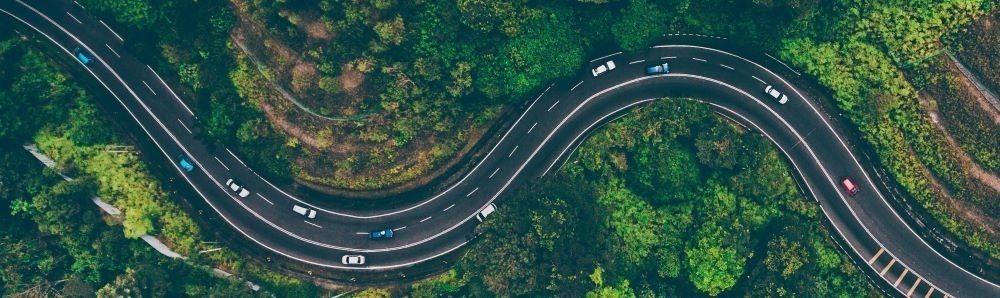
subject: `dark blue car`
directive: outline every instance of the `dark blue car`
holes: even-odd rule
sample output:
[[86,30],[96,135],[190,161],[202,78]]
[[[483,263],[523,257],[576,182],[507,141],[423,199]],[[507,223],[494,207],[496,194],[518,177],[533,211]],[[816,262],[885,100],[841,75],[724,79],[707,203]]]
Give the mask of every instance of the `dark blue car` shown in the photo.
[[194,164],[188,159],[186,155],[181,154],[177,157],[178,159],[178,165],[187,172],[192,172],[195,168]]
[[92,56],[84,50],[78,47],[74,51],[74,55],[79,61],[85,65],[89,65],[93,64],[94,60]]
[[381,229],[383,230],[371,231],[369,234],[369,239],[375,240],[382,239],[389,239],[393,237],[393,233],[392,229]]

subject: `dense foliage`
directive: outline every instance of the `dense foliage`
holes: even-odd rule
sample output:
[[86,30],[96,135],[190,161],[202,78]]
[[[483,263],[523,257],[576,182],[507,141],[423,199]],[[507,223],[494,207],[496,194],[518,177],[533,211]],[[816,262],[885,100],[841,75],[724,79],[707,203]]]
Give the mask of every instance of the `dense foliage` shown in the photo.
[[[836,250],[821,222],[817,204],[800,196],[788,168],[774,147],[767,140],[713,114],[707,106],[684,100],[664,100],[644,108],[599,130],[579,148],[578,155],[561,172],[516,191],[509,199],[499,203],[497,213],[477,228],[480,237],[453,272],[413,285],[413,296],[443,295],[609,297],[719,295],[736,292],[748,296],[770,296],[853,297],[874,294],[858,270]],[[663,171],[663,166],[679,171]]]
[[[252,295],[245,284],[234,279],[216,278],[207,266],[221,266],[268,289],[305,296],[316,295],[316,289],[310,285],[260,268],[226,250],[200,256],[196,251],[207,248],[198,227],[159,184],[134,153],[114,151],[131,151],[131,145],[120,138],[106,120],[105,114],[97,111],[96,102],[67,75],[59,72],[55,64],[6,30],[0,33],[0,64],[9,65],[0,71],[0,101],[4,107],[0,116],[3,132],[0,136],[0,213],[4,219],[0,230],[0,296],[25,295],[29,297],[112,295],[126,290],[149,297],[214,295],[239,297]],[[58,161],[60,170],[79,179],[69,182],[42,167],[21,145],[33,142]],[[147,234],[157,236],[176,251],[192,257],[187,263],[169,259],[135,238]],[[90,199],[96,194],[123,211],[123,219],[102,215]],[[7,113],[8,107],[23,114]]]

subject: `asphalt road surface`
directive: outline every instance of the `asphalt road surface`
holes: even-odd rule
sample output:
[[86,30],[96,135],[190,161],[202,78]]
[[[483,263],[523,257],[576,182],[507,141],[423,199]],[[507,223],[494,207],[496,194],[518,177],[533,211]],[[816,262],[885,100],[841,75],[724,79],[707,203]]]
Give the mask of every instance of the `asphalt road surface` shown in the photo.
[[[107,89],[171,163],[179,175],[234,230],[266,250],[303,263],[350,272],[402,269],[444,255],[467,244],[478,222],[474,216],[489,203],[503,204],[503,195],[527,181],[557,170],[591,129],[640,104],[668,96],[698,98],[725,115],[770,138],[790,160],[807,195],[816,199],[857,263],[901,295],[928,297],[1000,297],[1000,287],[959,267],[934,250],[907,225],[886,201],[871,169],[863,168],[853,149],[832,123],[833,118],[776,72],[756,62],[717,48],[694,44],[662,44],[633,55],[617,53],[591,61],[591,68],[612,59],[618,67],[596,78],[584,68],[576,78],[555,83],[527,102],[514,122],[495,145],[461,179],[441,192],[408,205],[364,211],[321,208],[281,190],[246,166],[237,155],[225,148],[210,148],[195,136],[201,126],[197,117],[154,70],[123,49],[126,40],[105,23],[90,17],[83,6],[66,0],[34,4],[17,0],[0,2],[4,29],[30,29],[71,59],[75,47],[83,48],[97,59],[91,65],[77,64]],[[365,233],[381,228],[393,228],[396,237],[386,241],[369,241]],[[861,187],[856,196],[848,196],[840,185],[842,177],[850,177]],[[782,105],[763,92],[767,84],[788,95],[789,102]],[[251,192],[245,199],[226,188],[225,182],[233,178]],[[670,64],[670,74],[645,75],[644,67],[665,62]],[[340,258],[345,255],[365,255],[366,265],[343,265]],[[198,168],[189,173],[175,163],[181,154],[188,156]],[[319,211],[310,219],[292,211],[293,204]]]

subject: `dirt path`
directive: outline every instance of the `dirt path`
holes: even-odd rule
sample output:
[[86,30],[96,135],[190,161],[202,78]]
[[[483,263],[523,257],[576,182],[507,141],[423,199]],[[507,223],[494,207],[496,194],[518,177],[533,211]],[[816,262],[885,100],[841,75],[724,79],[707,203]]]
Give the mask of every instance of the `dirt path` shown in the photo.
[[943,133],[949,145],[952,149],[956,153],[962,164],[962,168],[968,170],[971,175],[996,191],[1000,193],[1000,177],[994,175],[990,172],[985,170],[968,155],[953,138],[945,126],[939,118],[937,109],[931,105],[925,105],[925,106],[932,121]]

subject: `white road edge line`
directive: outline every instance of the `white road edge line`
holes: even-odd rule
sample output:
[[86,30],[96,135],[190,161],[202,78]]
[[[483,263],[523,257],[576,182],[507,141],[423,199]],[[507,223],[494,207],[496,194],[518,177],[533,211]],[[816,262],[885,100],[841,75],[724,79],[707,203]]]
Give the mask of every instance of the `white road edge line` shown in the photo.
[[479,187],[476,188],[467,194],[466,197],[469,197],[477,191],[478,191]]
[[422,223],[432,218],[432,216],[429,216],[419,221],[421,223]]
[[106,44],[105,44],[108,49],[118,58],[122,58],[121,57],[110,45]]
[[575,90],[575,89],[583,83],[582,79],[581,81],[574,85],[570,90],[571,91]]
[[323,227],[314,223],[307,221],[304,220],[302,221],[308,224],[316,227],[322,229]]
[[68,11],[65,13],[70,16],[73,19],[80,24],[83,24],[82,21],[81,21],[73,15]]
[[245,167],[247,167],[248,166],[231,151],[227,148],[224,149],[235,159],[241,164]]
[[550,106],[547,110],[547,111],[551,111],[560,101],[558,100]]
[[149,90],[153,93],[154,96],[157,95],[157,94],[146,81],[143,80],[142,82],[148,89]]
[[213,157],[214,159],[228,171],[230,171],[230,168],[225,165],[218,157],[214,156]]
[[508,158],[512,156],[516,151],[518,149],[519,145],[516,145],[513,150],[509,153]]
[[181,103],[181,104],[190,115],[194,116],[194,114],[192,110],[181,100],[168,84],[166,84],[164,80],[160,77],[156,71],[151,68],[151,66],[147,65],[146,64],[147,67],[161,83],[163,85],[164,85],[177,101]]
[[489,177],[489,179],[490,179],[498,172],[500,168],[499,167],[495,169]]
[[589,61],[592,63],[599,60],[614,56],[620,54],[622,54],[623,53],[619,51],[619,52],[614,53],[604,56],[591,60]]
[[262,195],[259,193],[254,193],[258,196],[265,201],[271,205],[274,205],[274,203],[266,198]]
[[734,70],[734,68],[730,66],[723,64],[718,64],[722,67],[725,68],[732,70]]
[[527,134],[531,134],[532,130],[536,127],[538,123],[536,122],[535,122],[528,131]]
[[99,24],[100,23],[112,33],[113,33],[114,36],[121,41],[124,42],[124,39],[111,28],[102,20],[99,20]]
[[193,134],[193,132],[178,118],[177,120],[181,125],[189,134]]
[[797,75],[801,75],[800,73],[792,68],[791,67],[780,60],[772,56],[767,53],[765,53],[765,55],[778,62]]
[[632,61],[627,64],[631,65],[633,64],[645,62],[645,60],[635,60],[637,61]]

